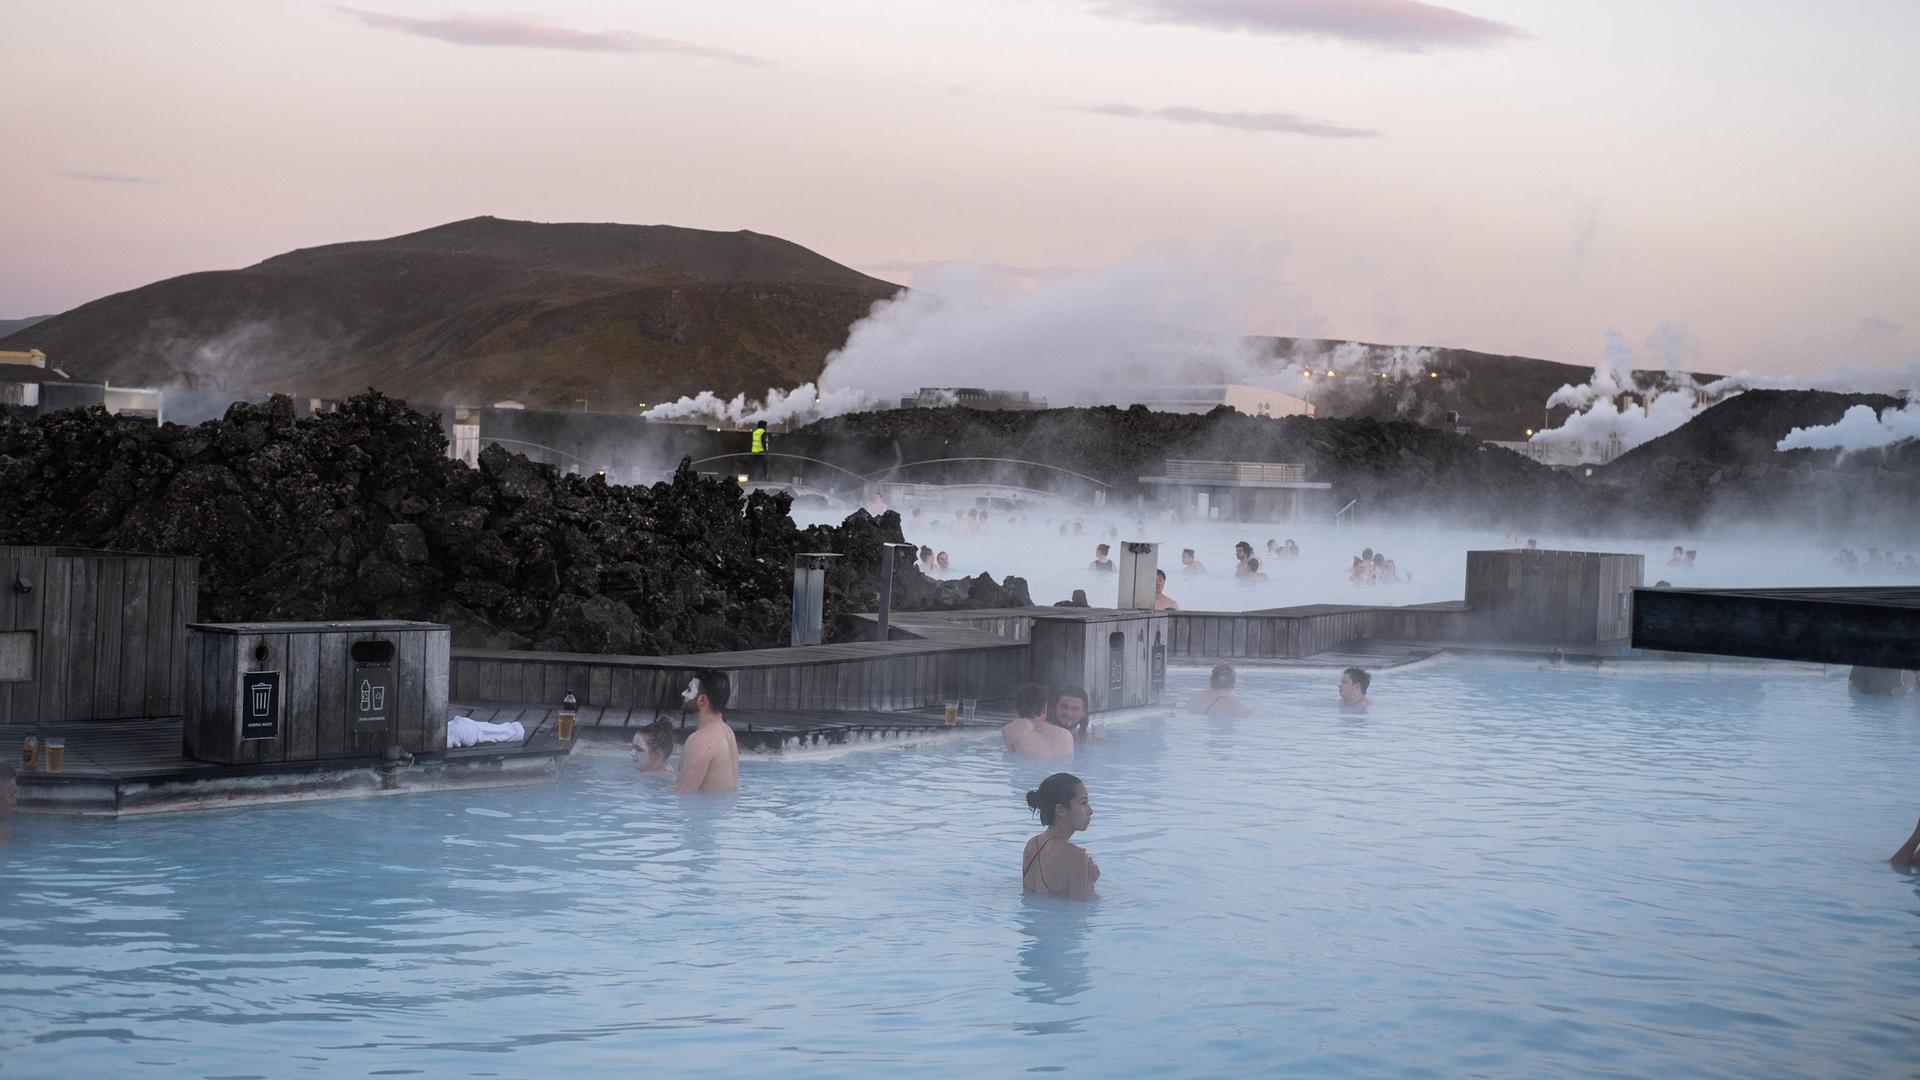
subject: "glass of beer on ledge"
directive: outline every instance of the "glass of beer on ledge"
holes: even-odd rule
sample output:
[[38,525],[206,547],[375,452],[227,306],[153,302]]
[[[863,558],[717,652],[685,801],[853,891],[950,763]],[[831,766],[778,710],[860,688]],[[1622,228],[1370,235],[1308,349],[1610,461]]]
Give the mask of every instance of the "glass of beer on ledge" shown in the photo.
[[955,700],[947,700],[944,704],[944,724],[951,727],[956,724],[959,712],[959,702]]
[[557,736],[563,742],[571,742],[574,734],[574,728],[578,704],[575,692],[568,690],[559,708],[556,719]]
[[51,774],[59,774],[63,772],[64,762],[64,737],[50,737],[45,740],[46,771]]

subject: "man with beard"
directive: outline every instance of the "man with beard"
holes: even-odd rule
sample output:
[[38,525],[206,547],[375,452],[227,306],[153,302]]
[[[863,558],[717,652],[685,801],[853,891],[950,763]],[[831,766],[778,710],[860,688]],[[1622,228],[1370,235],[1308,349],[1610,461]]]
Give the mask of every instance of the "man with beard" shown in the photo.
[[739,785],[739,752],[734,733],[724,720],[724,710],[730,695],[730,682],[726,674],[710,669],[698,669],[681,695],[683,711],[696,715],[696,727],[684,744],[679,780],[673,791],[734,790]]

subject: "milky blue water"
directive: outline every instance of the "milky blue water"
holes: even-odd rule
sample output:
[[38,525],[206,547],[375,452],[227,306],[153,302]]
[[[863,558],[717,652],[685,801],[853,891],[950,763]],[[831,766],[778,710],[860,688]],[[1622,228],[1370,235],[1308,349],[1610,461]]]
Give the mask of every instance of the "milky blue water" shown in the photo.
[[748,761],[739,795],[680,799],[631,774],[622,757],[580,759],[558,785],[104,822],[11,819],[0,853],[0,1076],[626,1076],[646,1074],[1001,1076],[1032,1070],[1094,1075],[1647,1076],[1912,1075],[1920,1013],[1920,880],[1883,863],[1920,814],[1920,702],[1849,698],[1836,678],[1691,671],[1636,675],[1443,664],[1379,678],[1369,714],[1339,713],[1327,677],[1248,672],[1245,689],[1258,715],[1237,721],[1159,715],[1117,722],[1072,766],[1089,784],[1096,816],[1083,839],[1105,870],[1096,903],[1023,899],[1018,890],[1020,845],[1034,830],[1020,797],[1048,769],[1007,759],[990,738],[783,763]]

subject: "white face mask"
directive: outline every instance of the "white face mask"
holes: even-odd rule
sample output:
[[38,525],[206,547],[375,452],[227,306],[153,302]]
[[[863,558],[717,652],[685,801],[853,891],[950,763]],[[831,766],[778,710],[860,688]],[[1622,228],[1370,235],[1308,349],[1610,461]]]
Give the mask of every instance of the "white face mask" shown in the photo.
[[696,678],[691,680],[687,688],[683,692],[681,696],[684,702],[692,702],[701,694],[700,681]]

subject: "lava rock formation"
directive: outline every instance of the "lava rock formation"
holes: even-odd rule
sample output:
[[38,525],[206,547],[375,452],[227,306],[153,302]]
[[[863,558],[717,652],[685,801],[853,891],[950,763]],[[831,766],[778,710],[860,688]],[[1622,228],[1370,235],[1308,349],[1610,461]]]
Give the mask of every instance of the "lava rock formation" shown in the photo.
[[[449,622],[457,646],[662,655],[786,645],[789,633],[792,555],[804,551],[840,552],[828,577],[827,626],[846,625],[848,612],[874,608],[881,543],[902,540],[898,515],[857,512],[841,526],[795,527],[786,494],[744,492],[730,480],[699,476],[683,463],[671,480],[646,487],[609,486],[603,478],[568,475],[490,445],[476,470],[450,458],[438,419],[371,392],[309,419],[298,419],[289,398],[233,405],[222,419],[190,427],[118,418],[98,409],[0,417],[0,495],[10,511],[0,523],[0,543],[73,546],[199,556],[201,563],[200,618],[211,621],[395,618]],[[1020,578],[935,582],[902,557],[895,571],[894,605],[899,610],[1016,606],[1031,602]]]

